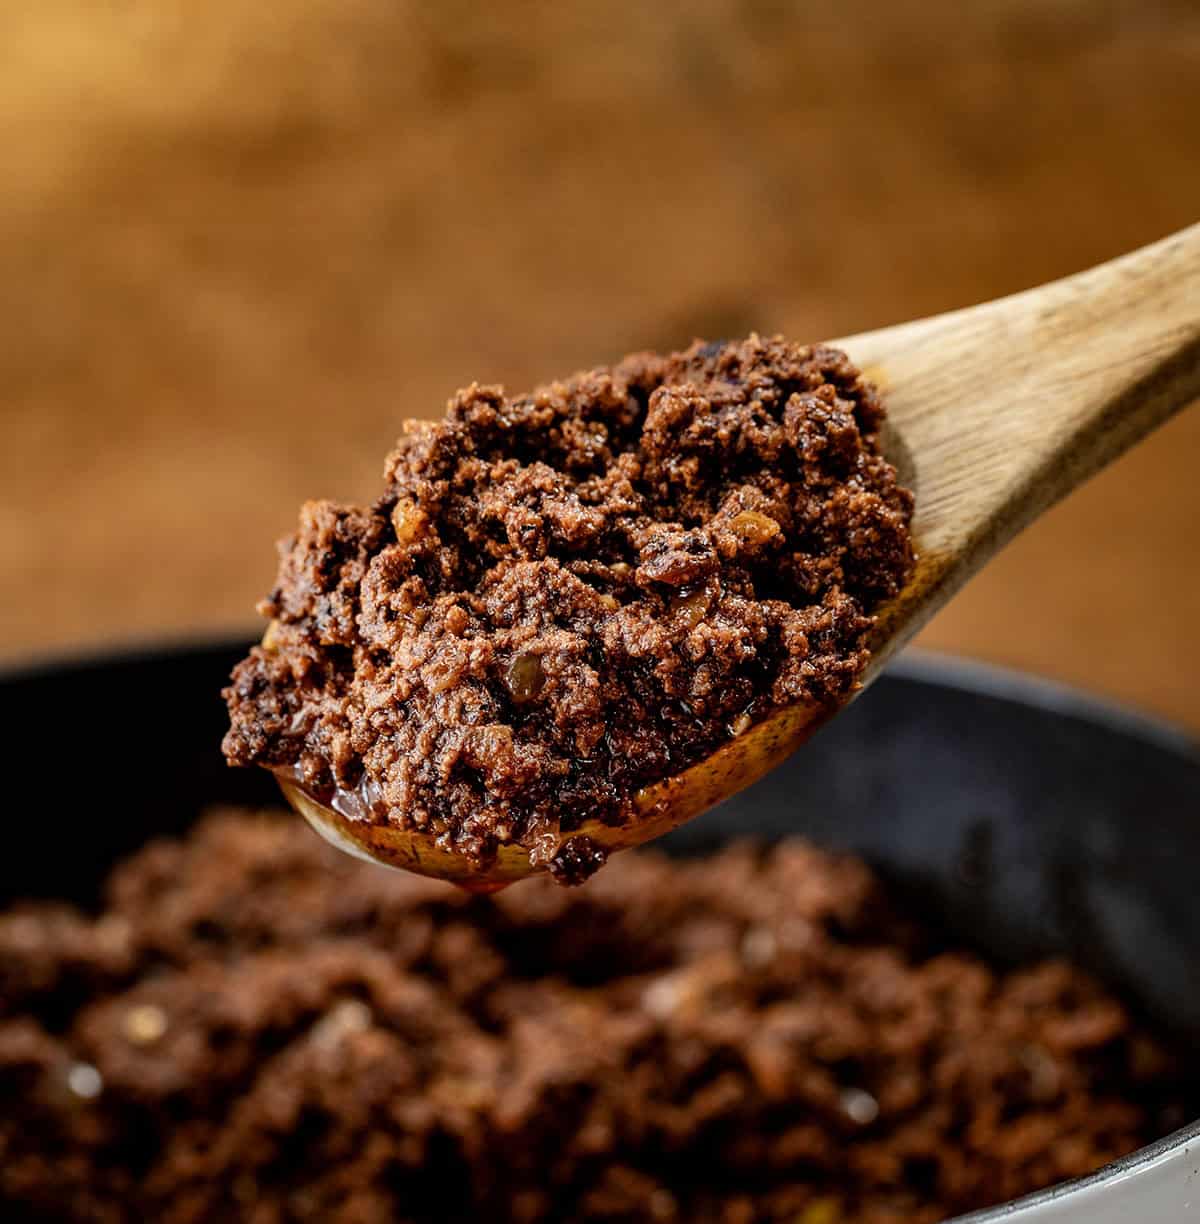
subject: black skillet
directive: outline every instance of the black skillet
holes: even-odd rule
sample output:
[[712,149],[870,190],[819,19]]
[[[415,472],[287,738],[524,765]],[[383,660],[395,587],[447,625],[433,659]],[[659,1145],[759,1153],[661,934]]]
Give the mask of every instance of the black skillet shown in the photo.
[[[826,847],[854,850],[871,861],[928,916],[954,930],[956,936],[1004,962],[1057,952],[1091,968],[1185,1038],[1200,1039],[1200,749],[1169,728],[1056,686],[974,665],[917,657],[902,661],[783,767],[746,792],[671,835],[664,843],[682,853],[698,852],[737,832],[772,836],[797,831]],[[260,771],[226,769],[218,748],[226,718],[218,692],[245,643],[225,642],[66,661],[0,675],[0,724],[6,728],[11,772],[8,847],[0,863],[0,905],[18,897],[57,896],[88,903],[109,865],[155,834],[180,832],[210,803],[278,803],[272,780]],[[1184,1203],[1183,1162],[1197,1135],[1194,1127],[1081,1183],[977,1218],[1097,1220],[1096,1194],[1114,1203],[1140,1179],[1156,1205],[1137,1212],[1145,1221],[1183,1219],[1169,1203]]]

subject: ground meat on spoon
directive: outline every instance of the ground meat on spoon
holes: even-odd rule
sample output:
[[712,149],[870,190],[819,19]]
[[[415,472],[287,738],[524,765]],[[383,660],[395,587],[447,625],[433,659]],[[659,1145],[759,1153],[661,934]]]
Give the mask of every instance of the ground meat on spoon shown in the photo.
[[[846,699],[864,668],[872,612],[903,585],[912,567],[911,498],[879,451],[882,401],[842,352],[753,337],[741,343],[696,345],[670,357],[645,353],[511,400],[497,388],[473,386],[455,395],[444,420],[414,425],[387,461],[385,493],[370,507],[309,502],[296,535],[284,543],[277,585],[260,610],[273,621],[269,643],[238,665],[226,694],[232,722],[224,747],[230,762],[290,770],[318,798],[340,797],[366,818],[426,831],[482,868],[500,843],[518,843],[541,866],[585,817],[615,824],[628,818],[636,791],[699,760],[777,706],[801,702],[824,708]],[[604,859],[575,847],[557,878],[575,881]]]

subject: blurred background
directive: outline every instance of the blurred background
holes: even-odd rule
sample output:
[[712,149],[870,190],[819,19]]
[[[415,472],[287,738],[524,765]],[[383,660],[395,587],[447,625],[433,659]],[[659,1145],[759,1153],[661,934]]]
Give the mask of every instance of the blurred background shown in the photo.
[[[273,581],[274,544],[307,496],[371,499],[401,417],[439,414],[453,388],[477,378],[516,390],[639,349],[762,330],[814,341],[970,303],[1070,273],[1200,219],[1200,5],[1193,0],[842,0],[492,0],[489,4],[403,0],[27,0],[0,9],[0,661],[165,635],[257,630],[252,605]],[[1200,415],[1193,408],[1030,530],[926,630],[921,643],[1058,676],[1200,727],[1200,479]]]

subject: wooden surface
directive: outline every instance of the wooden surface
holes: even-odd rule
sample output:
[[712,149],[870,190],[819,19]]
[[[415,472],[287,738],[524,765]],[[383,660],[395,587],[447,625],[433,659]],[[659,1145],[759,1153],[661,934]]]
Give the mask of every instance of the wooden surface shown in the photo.
[[[273,546],[307,495],[370,498],[400,419],[438,413],[452,388],[473,378],[519,387],[641,347],[759,330],[803,338],[844,335],[1010,293],[1107,259],[1197,220],[1200,206],[1200,7],[1183,0],[983,0],[971,5],[701,0],[685,6],[602,0],[429,5],[401,0],[285,0],[266,6],[200,0],[23,0],[0,11],[0,650],[4,659],[164,634],[255,628],[250,606],[272,581]],[[928,628],[921,642],[1059,676],[1200,726],[1200,479],[1200,413],[1190,409],[1045,518],[990,565]]]

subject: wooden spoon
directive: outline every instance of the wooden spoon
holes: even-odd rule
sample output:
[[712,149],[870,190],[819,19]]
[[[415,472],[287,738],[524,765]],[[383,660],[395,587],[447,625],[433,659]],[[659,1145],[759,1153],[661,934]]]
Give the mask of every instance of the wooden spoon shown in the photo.
[[[1086,272],[1004,299],[831,342],[844,350],[883,391],[890,419],[884,449],[917,499],[912,532],[919,558],[911,583],[878,614],[866,682],[977,570],[1024,526],[1179,409],[1200,397],[1200,230],[1200,225]],[[642,790],[636,797],[637,818],[617,828],[587,820],[562,839],[583,834],[610,851],[653,840],[748,785],[786,759],[833,711],[794,706],[778,709],[689,769]],[[491,867],[480,874],[463,858],[438,847],[432,835],[372,823],[319,802],[288,777],[280,777],[288,801],[327,839],[352,854],[486,891],[535,873],[525,848],[502,845]]]

